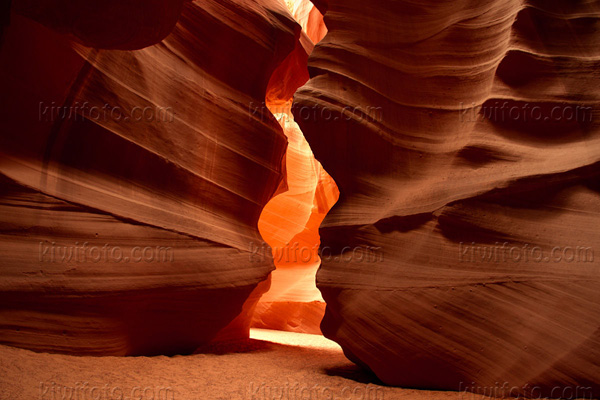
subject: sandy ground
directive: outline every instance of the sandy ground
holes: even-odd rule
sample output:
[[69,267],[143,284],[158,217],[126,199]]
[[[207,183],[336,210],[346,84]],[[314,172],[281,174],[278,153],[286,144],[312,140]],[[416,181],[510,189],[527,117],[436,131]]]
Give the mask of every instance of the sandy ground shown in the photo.
[[170,357],[82,357],[37,353],[0,345],[0,400],[62,399],[85,400],[89,399],[106,400],[112,399],[139,400],[271,399],[293,400],[300,399],[386,399],[429,400],[446,399],[477,400],[485,398],[468,393],[423,391],[387,387],[377,384],[375,378],[363,372],[345,358],[339,346],[321,336],[286,332],[252,329],[250,341],[243,346],[209,349],[212,353]]

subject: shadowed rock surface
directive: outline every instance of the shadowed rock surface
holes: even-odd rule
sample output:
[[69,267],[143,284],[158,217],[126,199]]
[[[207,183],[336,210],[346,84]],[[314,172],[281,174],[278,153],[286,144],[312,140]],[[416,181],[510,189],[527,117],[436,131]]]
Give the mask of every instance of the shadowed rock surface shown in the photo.
[[[316,282],[328,306],[321,328],[325,335],[341,344],[348,358],[371,369],[387,384],[426,388],[491,390],[506,383],[514,394],[563,396],[564,387],[593,387],[594,398],[600,395],[600,260],[597,246],[600,241],[600,195],[597,182],[600,177],[599,83],[599,2],[537,1],[377,1],[366,4],[356,1],[321,1],[328,33],[308,58],[310,81],[295,94],[294,114],[314,153],[340,188],[340,199],[321,225],[321,244],[341,255],[345,246],[355,251],[339,259],[323,260]],[[301,112],[315,107],[317,111],[308,119]]]
[[155,44],[166,37],[171,32],[179,17],[185,0],[92,0],[82,1],[60,0],[11,0],[7,2],[14,12],[32,19],[55,31],[65,34],[85,45],[97,48],[131,50],[138,49]]
[[[0,69],[4,97],[1,106],[0,173],[2,177],[1,216],[0,342],[33,350],[85,354],[168,354],[190,352],[207,341],[246,338],[253,307],[268,285],[267,278],[274,265],[269,255],[250,263],[250,244],[263,244],[257,226],[259,215],[279,185],[286,140],[279,123],[267,109],[251,113],[250,105],[264,102],[269,77],[294,47],[300,28],[278,0],[221,2],[185,2],[179,21],[166,39],[138,51],[101,50],[75,44],[52,22],[43,26],[14,12],[4,32]],[[75,13],[87,18],[85,10],[55,10]],[[117,17],[122,10],[116,4],[110,15]],[[133,47],[129,42],[110,47]],[[104,24],[102,13],[95,22]]]

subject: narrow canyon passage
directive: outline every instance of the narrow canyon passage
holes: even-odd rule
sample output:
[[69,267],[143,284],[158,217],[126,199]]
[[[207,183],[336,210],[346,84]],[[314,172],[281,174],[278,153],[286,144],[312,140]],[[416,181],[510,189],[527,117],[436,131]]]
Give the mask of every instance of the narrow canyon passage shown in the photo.
[[0,23],[0,213],[0,400],[76,398],[131,399],[225,400],[252,399],[444,399],[525,398],[600,399],[600,229],[600,0],[471,0],[448,2],[429,0],[175,0],[87,0],[83,2],[11,0]]
[[258,222],[259,231],[272,252],[276,269],[270,276],[271,288],[262,297],[256,307],[252,324],[256,327],[317,334],[321,333],[319,326],[325,310],[325,304],[315,284],[315,276],[320,263],[318,252],[320,242],[318,229],[325,216],[338,199],[339,192],[334,181],[315,158],[310,147],[292,114],[293,93],[308,80],[307,59],[315,44],[319,42],[327,32],[322,15],[309,0],[288,1],[286,6],[302,28],[295,49],[273,74],[267,90],[266,105],[279,122],[288,140],[284,163],[285,176],[277,195],[265,206]]

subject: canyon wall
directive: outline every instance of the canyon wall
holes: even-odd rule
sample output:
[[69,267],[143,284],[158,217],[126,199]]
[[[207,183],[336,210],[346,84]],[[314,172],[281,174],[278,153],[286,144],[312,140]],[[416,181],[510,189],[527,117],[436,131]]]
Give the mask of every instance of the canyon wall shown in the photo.
[[341,344],[348,358],[372,370],[384,383],[412,387],[478,391],[494,395],[571,397],[577,387],[589,388],[585,395],[600,396],[600,248],[600,185],[600,75],[599,2],[495,0],[426,1],[374,1],[331,0],[319,2],[328,32],[309,57],[310,81],[295,94],[294,115],[316,157],[339,186],[340,199],[321,224],[321,247],[332,251],[319,268],[316,282],[328,306],[321,328],[326,336]]
[[291,112],[292,98],[297,89],[309,81],[307,60],[314,47],[325,35],[327,30],[323,22],[323,16],[309,0],[286,1],[290,13],[302,28],[294,49],[272,74],[267,88],[266,105],[280,123],[288,141],[284,162],[285,174],[281,189],[263,209],[258,225],[260,232],[269,247],[254,250],[260,254],[267,252],[272,254],[276,270],[272,272],[270,289],[261,298],[256,307],[252,323],[254,327],[320,334],[320,325],[325,309],[325,304],[315,284],[315,276],[320,263],[318,252],[320,240],[318,232],[319,225],[338,198],[338,192],[335,183],[315,158]]
[[[42,351],[103,355],[187,353],[219,341],[246,339],[255,307],[254,325],[313,333],[327,301],[321,331],[341,345],[349,359],[373,371],[384,383],[409,387],[476,391],[494,395],[569,397],[579,386],[600,397],[600,256],[600,184],[600,76],[600,1],[553,0],[370,1],[341,0],[297,1],[287,10],[284,1],[272,0],[84,2],[12,0],[10,17],[1,20],[0,75],[3,91],[0,114],[0,343]],[[318,291],[309,286],[320,261]]]
[[67,35],[72,39],[90,47],[109,49],[118,49],[129,50],[138,49],[155,44],[166,37],[173,29],[179,18],[184,0],[96,0],[80,1],[58,0],[7,0],[7,7],[15,13],[30,18],[54,31]]
[[[279,0],[203,2],[155,2],[140,15],[126,10],[136,2],[106,5],[108,13],[93,13],[94,2],[86,3],[86,10],[65,10],[51,3],[52,13],[32,11],[30,3],[16,0],[2,39],[0,74],[3,91],[0,124],[1,227],[0,294],[0,343],[42,351],[105,355],[186,353],[212,341],[247,338],[253,307],[267,287],[273,263],[270,253],[254,260],[250,247],[264,244],[257,227],[260,214],[282,181],[282,165],[287,140],[275,117],[263,105],[270,77],[295,46],[301,29]],[[71,22],[87,26],[101,39],[74,28]],[[149,46],[137,51],[112,50]],[[159,26],[141,19],[160,19]],[[74,12],[80,21],[63,17]],[[156,35],[147,35],[147,28],[157,29]],[[161,42],[165,28],[170,34]],[[113,37],[101,35],[111,30]]]

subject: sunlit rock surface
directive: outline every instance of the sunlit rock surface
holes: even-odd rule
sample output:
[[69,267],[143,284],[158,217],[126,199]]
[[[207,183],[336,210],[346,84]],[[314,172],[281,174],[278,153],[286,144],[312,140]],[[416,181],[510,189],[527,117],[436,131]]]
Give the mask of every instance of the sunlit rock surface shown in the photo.
[[271,275],[271,288],[261,299],[257,307],[254,318],[253,326],[307,333],[320,333],[319,327],[325,308],[322,297],[315,284],[315,276],[320,263],[318,252],[320,240],[318,232],[318,228],[326,214],[338,198],[338,193],[336,185],[314,156],[301,132],[289,113],[277,114],[288,140],[288,145],[285,158],[287,190],[274,197],[265,207],[259,221],[259,229],[269,247],[258,251],[259,255],[271,251],[276,268]]
[[285,158],[285,176],[280,192],[265,206],[259,221],[259,230],[270,248],[255,249],[257,254],[272,253],[276,269],[271,273],[271,289],[262,297],[255,310],[253,326],[258,327],[308,333],[320,333],[320,323],[325,311],[325,304],[315,284],[315,276],[320,263],[318,252],[320,242],[318,228],[323,219],[338,198],[338,192],[335,183],[314,156],[291,112],[291,98],[295,91],[308,80],[307,59],[314,46],[326,33],[321,13],[307,0],[295,3],[287,2],[288,9],[302,28],[295,49],[275,71],[271,77],[267,90],[266,104],[279,121],[288,140]]
[[[596,398],[600,395],[600,230],[600,136],[599,24],[600,2],[538,1],[384,1],[369,2],[333,0],[320,2],[328,32],[309,57],[310,81],[295,94],[294,115],[314,153],[340,188],[340,199],[321,225],[321,245],[344,257],[324,259],[316,280],[327,304],[322,333],[340,343],[348,357],[374,371],[385,383],[412,387],[483,391],[516,395],[567,397],[569,388],[591,387]],[[302,111],[316,106],[317,112],[308,117]]]
[[[246,338],[252,310],[261,293],[268,289],[267,278],[274,265],[270,255],[250,261],[250,246],[263,244],[257,225],[260,214],[281,182],[286,139],[278,122],[268,110],[252,110],[251,105],[263,102],[272,72],[292,50],[301,29],[278,0],[242,1],[228,2],[186,1],[177,24],[164,40],[138,51],[101,50],[76,44],[53,23],[40,24],[23,16],[18,5],[3,33],[0,70],[3,92],[0,120],[0,172],[1,178],[0,343],[37,350],[84,354],[167,354],[189,352],[208,341]],[[106,24],[101,13],[93,23]],[[131,15],[133,25],[142,17]],[[112,16],[122,12],[117,5]]]

